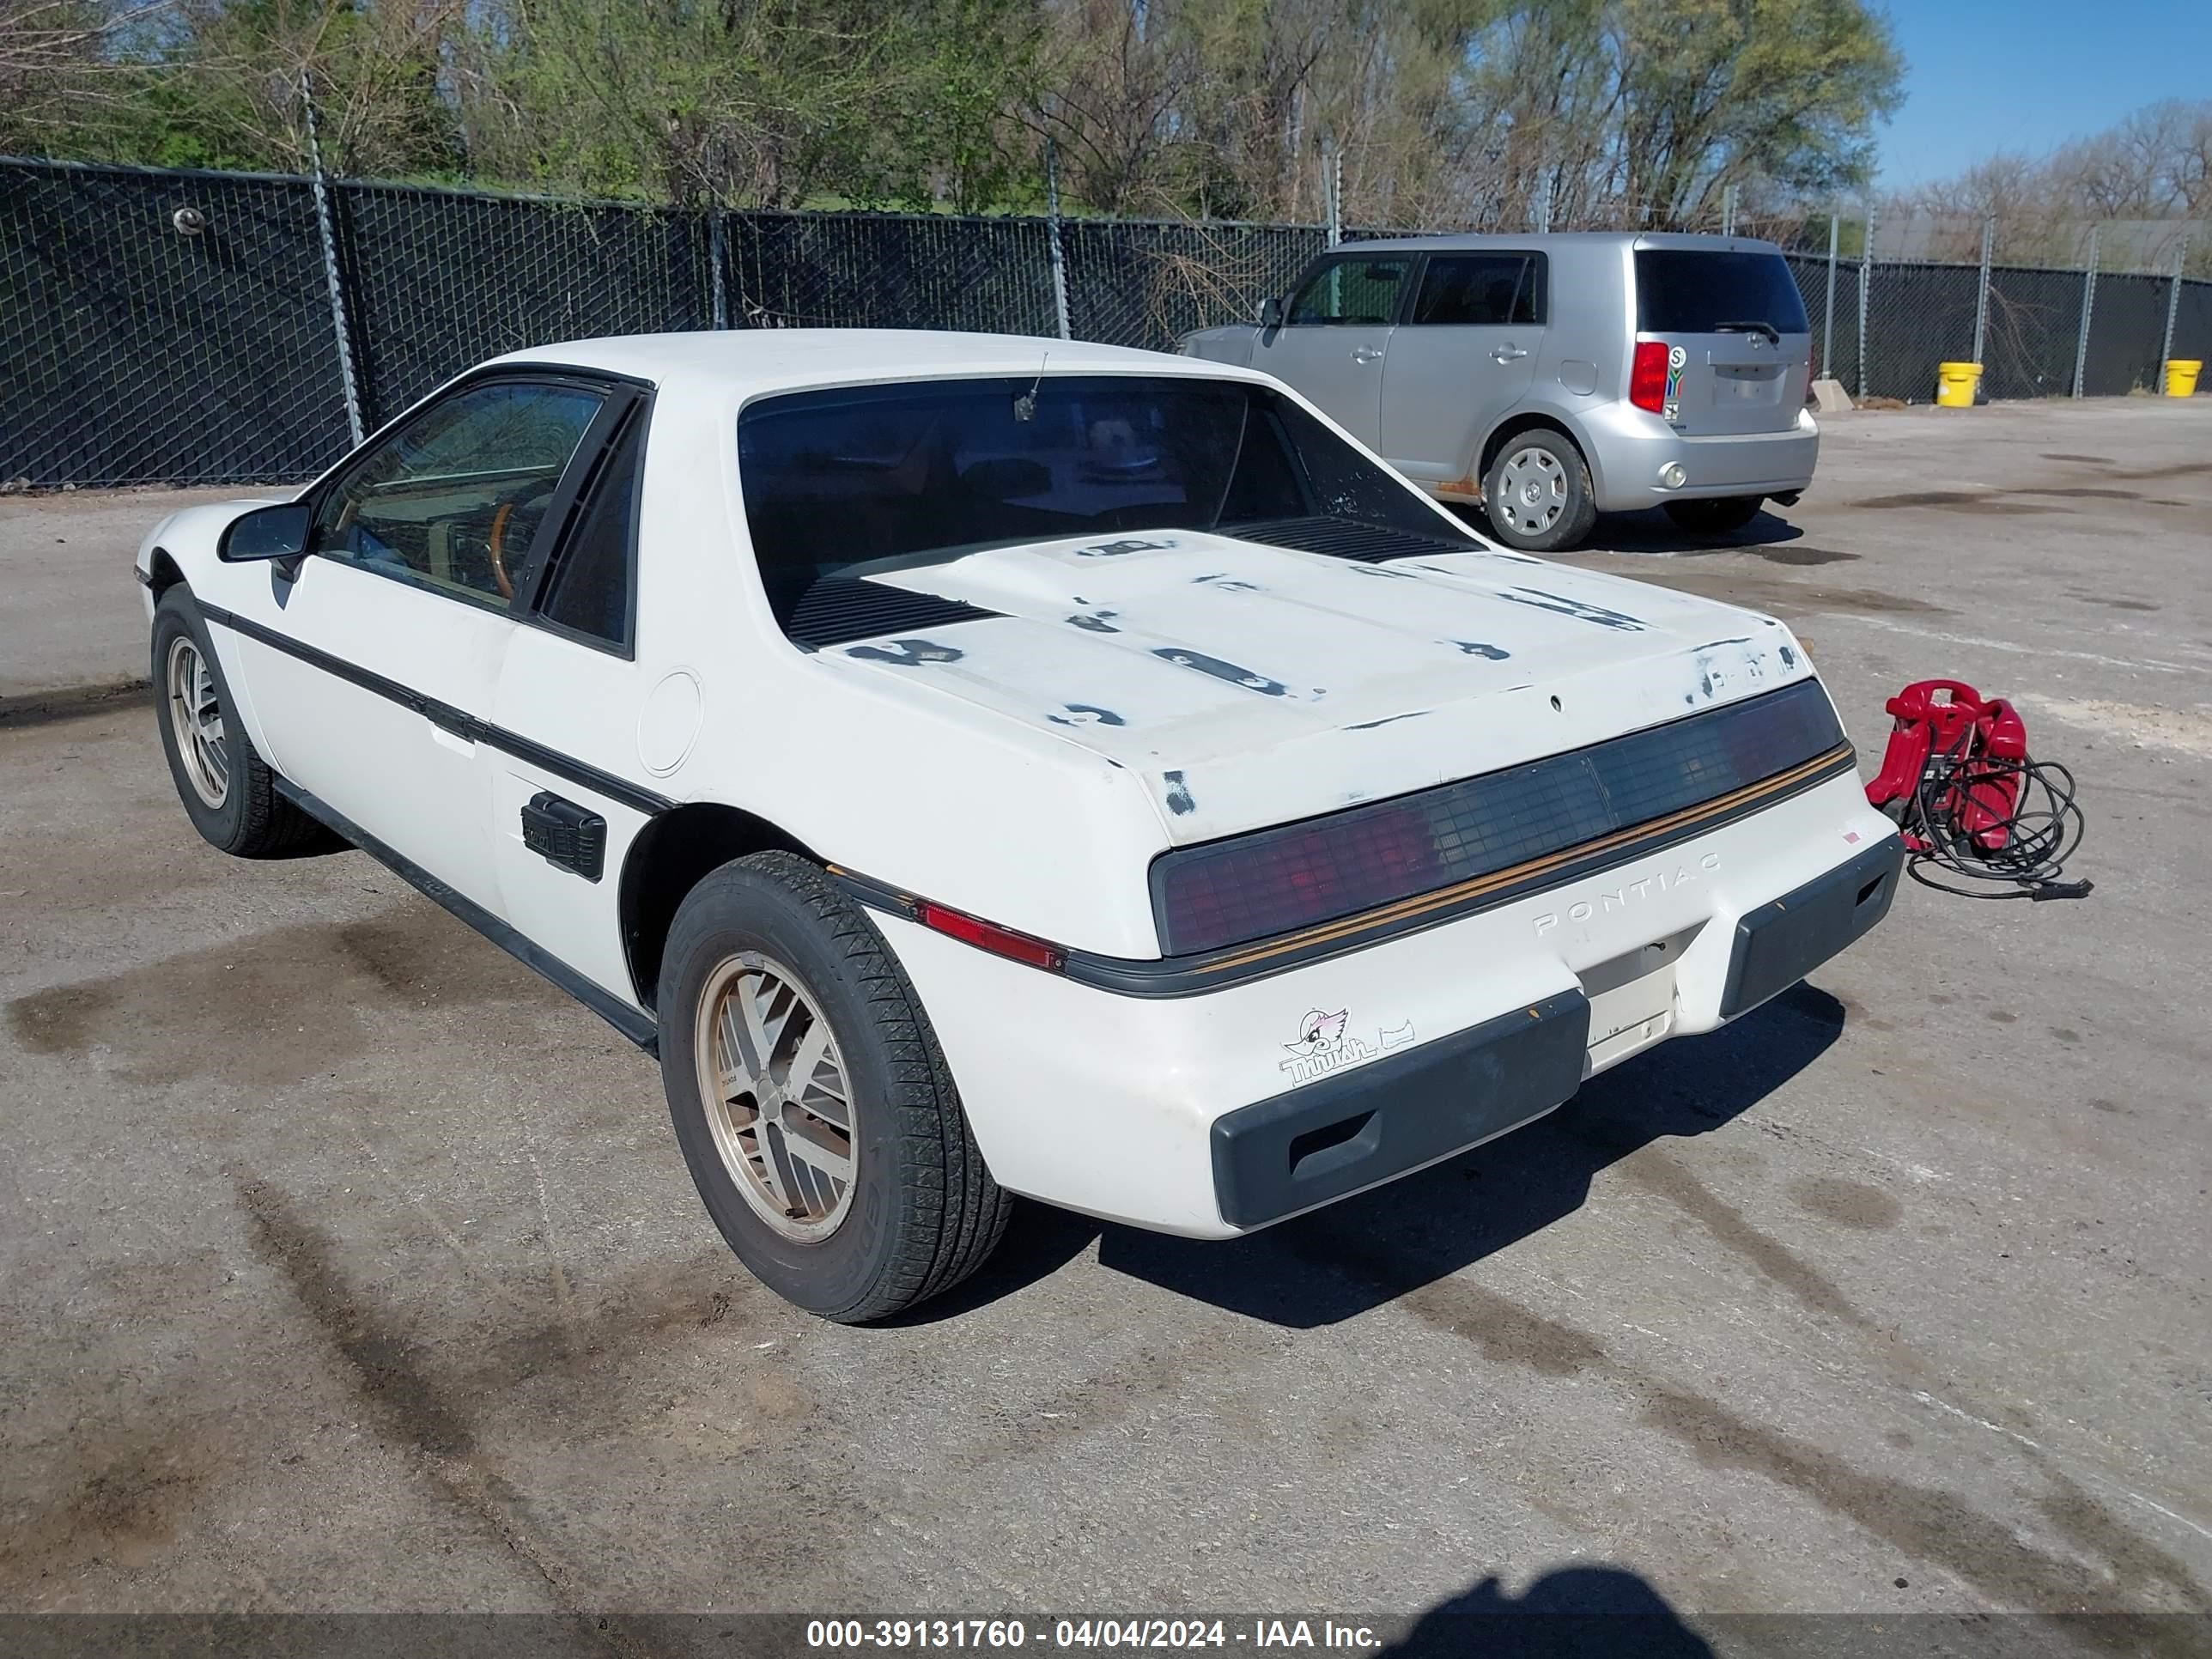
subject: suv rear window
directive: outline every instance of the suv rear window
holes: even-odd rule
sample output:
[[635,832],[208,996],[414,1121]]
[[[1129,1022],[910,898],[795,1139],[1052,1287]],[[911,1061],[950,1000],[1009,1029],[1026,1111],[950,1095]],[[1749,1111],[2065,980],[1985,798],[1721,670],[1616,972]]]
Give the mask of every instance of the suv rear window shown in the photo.
[[1675,334],[1714,333],[1735,324],[1765,324],[1784,334],[1808,332],[1808,322],[1801,295],[1786,262],[1779,254],[1693,249],[1638,249],[1635,253],[1638,332]]
[[815,581],[940,563],[993,545],[1146,531],[1222,529],[1285,519],[1333,519],[1451,539],[1454,530],[1402,480],[1365,457],[1291,400],[1265,386],[1189,376],[1023,376],[878,386],[778,395],[747,405],[738,419],[740,479],[750,538],[772,609],[785,626]]

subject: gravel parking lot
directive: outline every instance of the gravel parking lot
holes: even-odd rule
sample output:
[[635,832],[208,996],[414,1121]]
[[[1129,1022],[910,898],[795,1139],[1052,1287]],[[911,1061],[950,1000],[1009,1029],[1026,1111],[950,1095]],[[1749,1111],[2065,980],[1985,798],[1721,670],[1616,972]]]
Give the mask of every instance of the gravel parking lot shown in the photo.
[[[2037,753],[2075,767],[2091,823],[2081,903],[1972,903],[1910,885],[1872,938],[1740,1025],[1632,1060],[1540,1125],[1411,1180],[1233,1245],[1191,1244],[1029,1209],[983,1278],[894,1328],[842,1329],[800,1316],[754,1285],[715,1237],[676,1155],[654,1069],[597,1021],[359,854],[256,866],[227,861],[191,835],[137,697],[58,718],[34,694],[143,672],[129,548],[173,494],[5,502],[0,568],[39,570],[7,615],[0,739],[0,1609],[1362,1613],[1516,1605],[1575,1569],[1618,1568],[1720,1644],[1733,1612],[2212,1611],[2212,1141],[2201,845],[2212,799],[2212,399],[1856,414],[1830,421],[1815,493],[1724,547],[1688,547],[1658,518],[1606,520],[1585,562],[1772,611],[1800,629],[1873,769],[1899,684],[1942,672],[2018,698]],[[2094,1651],[2201,1641],[2210,1626],[2083,1624],[2060,1633]]]

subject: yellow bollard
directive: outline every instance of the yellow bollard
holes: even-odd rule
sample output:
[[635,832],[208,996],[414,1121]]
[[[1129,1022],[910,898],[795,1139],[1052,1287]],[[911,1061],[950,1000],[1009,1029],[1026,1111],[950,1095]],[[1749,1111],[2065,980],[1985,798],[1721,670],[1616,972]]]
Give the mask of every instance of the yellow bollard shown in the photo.
[[1972,407],[1974,401],[1976,387],[1983,371],[1980,363],[1948,362],[1938,364],[1938,386],[1936,400],[1938,406],[1960,408]]
[[2202,360],[2168,360],[2166,366],[2166,395],[2171,398],[2188,398],[2193,395],[2203,365]]

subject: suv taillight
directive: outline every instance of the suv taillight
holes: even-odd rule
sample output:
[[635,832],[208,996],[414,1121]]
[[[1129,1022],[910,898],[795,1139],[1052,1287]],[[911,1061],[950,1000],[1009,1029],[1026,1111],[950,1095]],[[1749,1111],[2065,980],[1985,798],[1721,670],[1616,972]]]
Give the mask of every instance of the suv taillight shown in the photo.
[[1656,414],[1662,412],[1669,349],[1665,342],[1639,342],[1634,347],[1628,398],[1632,405]]

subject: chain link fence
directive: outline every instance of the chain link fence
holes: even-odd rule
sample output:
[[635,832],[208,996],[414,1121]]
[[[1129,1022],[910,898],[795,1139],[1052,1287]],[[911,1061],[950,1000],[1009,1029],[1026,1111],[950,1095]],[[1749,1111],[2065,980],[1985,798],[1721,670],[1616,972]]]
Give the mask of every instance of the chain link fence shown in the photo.
[[[327,228],[313,179],[0,160],[0,487],[297,479],[326,466],[351,441],[350,404],[373,428],[461,369],[498,353],[574,337],[720,327],[892,326],[1016,332],[1165,349],[1188,329],[1249,319],[1331,241],[1323,226],[1114,221],[1075,217],[710,211],[585,203],[360,181],[326,180]],[[2094,238],[2075,267],[2008,263],[1937,238],[1905,236],[1837,217],[1755,220],[1729,207],[1723,228],[1783,243],[1813,320],[1814,363],[1856,394],[1928,401],[1941,361],[1981,361],[1990,398],[2113,394],[2156,386],[2165,358],[2212,358],[2212,282],[2179,276],[2185,240],[2164,270],[2094,269]],[[2108,245],[2153,254],[2141,234]],[[1982,249],[2009,252],[2004,237],[1983,234]]]

